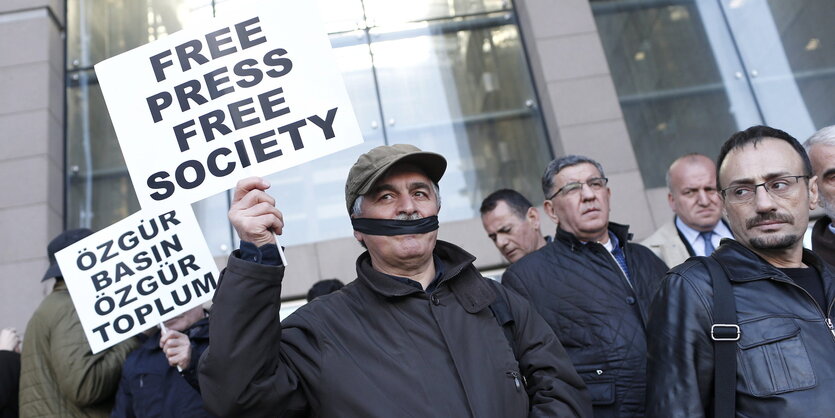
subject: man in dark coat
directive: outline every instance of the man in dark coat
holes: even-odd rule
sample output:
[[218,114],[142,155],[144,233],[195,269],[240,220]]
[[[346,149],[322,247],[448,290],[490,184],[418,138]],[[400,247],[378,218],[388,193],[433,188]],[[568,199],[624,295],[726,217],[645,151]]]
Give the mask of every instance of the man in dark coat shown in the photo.
[[832,221],[835,217],[835,124],[821,129],[811,136],[803,145],[808,153],[812,167],[813,173],[817,178],[817,182],[819,197],[819,206],[824,209],[825,215],[816,221],[812,233],[812,250],[831,266],[835,266],[835,226]]
[[553,160],[543,174],[542,185],[545,196],[544,211],[559,226],[553,242],[513,264],[503,275],[502,282],[528,298],[557,334],[590,392],[596,417],[642,417],[645,409],[646,323],[649,303],[668,267],[647,248],[631,242],[627,226],[609,222],[609,201],[611,193],[602,166],[591,158],[571,155]]
[[20,339],[15,329],[11,328],[0,329],[0,418],[18,418],[18,397],[20,373]]
[[[819,257],[803,248],[803,236],[808,225],[809,211],[817,205],[817,187],[808,158],[802,146],[787,133],[766,126],[755,126],[733,135],[723,146],[718,157],[718,180],[724,210],[736,240],[724,239],[710,258],[719,263],[727,278],[712,275],[701,257],[692,259],[675,268],[667,275],[652,305],[648,330],[648,417],[694,418],[714,416],[714,388],[727,388],[718,395],[729,397],[718,406],[734,406],[727,414],[748,417],[832,417],[835,409],[835,330],[832,325],[832,308],[835,303],[835,285],[832,274]],[[734,320],[717,318],[713,300],[720,279],[726,281],[735,305]],[[726,360],[737,364],[726,381],[715,379],[714,367],[717,362],[721,366]],[[717,338],[731,344],[730,351],[715,353]]]
[[124,365],[112,417],[212,417],[205,409],[197,385],[196,366],[200,356],[209,344],[208,321],[202,306],[198,306],[164,322],[165,330],[155,332],[138,348],[129,354]]
[[588,395],[555,335],[523,298],[482,277],[472,263],[475,258],[454,245],[437,240],[439,201],[438,183],[447,164],[441,155],[422,151],[411,145],[380,146],[361,156],[349,172],[346,184],[346,204],[357,240],[369,250],[356,260],[357,279],[334,293],[320,297],[297,310],[280,325],[277,321],[284,268],[280,263],[274,234],[283,230],[282,214],[274,207],[275,200],[265,192],[270,185],[257,177],[238,182],[229,216],[242,241],[240,250],[231,256],[215,295],[210,329],[211,343],[199,365],[200,387],[208,409],[222,416],[343,417],[472,417],[487,418],[591,416]]

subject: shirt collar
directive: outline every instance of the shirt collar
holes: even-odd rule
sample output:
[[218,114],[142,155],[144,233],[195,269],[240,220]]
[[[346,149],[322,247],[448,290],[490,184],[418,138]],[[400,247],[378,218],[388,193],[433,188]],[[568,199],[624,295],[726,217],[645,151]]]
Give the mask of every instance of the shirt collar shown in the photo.
[[[675,221],[676,226],[680,232],[681,232],[691,245],[698,239],[701,232],[694,229],[685,224],[677,215]],[[720,220],[714,228],[712,232],[718,235],[722,238],[734,238],[731,232],[725,224],[725,223]]]

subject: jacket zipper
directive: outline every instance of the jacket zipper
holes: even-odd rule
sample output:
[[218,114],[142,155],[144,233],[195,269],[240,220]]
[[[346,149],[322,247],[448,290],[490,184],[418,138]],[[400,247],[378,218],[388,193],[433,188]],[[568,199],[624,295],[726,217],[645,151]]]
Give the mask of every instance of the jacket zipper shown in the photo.
[[522,386],[522,381],[520,380],[521,376],[518,372],[514,371],[507,371],[506,374],[508,377],[512,377],[514,380],[514,382],[517,392],[521,392]]

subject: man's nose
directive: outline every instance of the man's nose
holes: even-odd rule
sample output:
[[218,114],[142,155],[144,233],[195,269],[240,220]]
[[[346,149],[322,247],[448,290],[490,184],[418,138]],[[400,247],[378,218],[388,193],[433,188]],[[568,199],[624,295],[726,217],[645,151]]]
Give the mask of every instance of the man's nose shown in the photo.
[[755,193],[754,199],[754,203],[756,207],[756,211],[761,213],[771,211],[776,208],[775,202],[773,197],[768,191],[763,184],[761,190],[759,186],[755,187],[754,193]]
[[592,187],[585,183],[582,183],[580,191],[581,191],[581,197],[585,200],[592,200],[597,197]]
[[413,198],[409,195],[405,195],[398,199],[398,205],[397,210],[398,214],[405,214],[410,215],[417,212],[417,206]]
[[496,239],[496,244],[498,248],[504,248],[509,242],[509,240],[503,235],[498,235]]

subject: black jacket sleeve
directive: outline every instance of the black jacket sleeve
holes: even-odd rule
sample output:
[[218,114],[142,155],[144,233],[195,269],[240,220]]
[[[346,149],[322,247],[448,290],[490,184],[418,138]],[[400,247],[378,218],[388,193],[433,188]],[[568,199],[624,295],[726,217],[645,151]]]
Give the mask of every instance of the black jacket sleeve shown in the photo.
[[315,378],[318,368],[319,349],[315,339],[309,331],[297,328],[282,329],[279,319],[281,285],[285,267],[261,265],[242,260],[234,253],[221,277],[214,299],[210,324],[210,346],[203,354],[198,366],[199,385],[207,409],[218,416],[279,416],[284,417],[307,416],[310,406],[309,389],[305,380]]
[[20,354],[12,351],[0,350],[0,416],[12,416],[16,417],[18,414],[18,399],[19,385],[21,366]]
[[705,295],[688,279],[676,273],[669,273],[663,282],[651,305],[648,325],[647,404],[647,417],[706,417],[705,408],[710,406],[713,375],[713,347],[707,333],[712,322],[706,298],[713,295]]
[[592,417],[592,409],[591,400],[585,384],[576,372],[572,363],[562,345],[550,327],[532,307],[529,302],[514,292],[506,289],[499,289],[506,293],[515,324],[514,335],[518,349],[520,370],[527,381],[527,389],[530,400],[530,417]]

